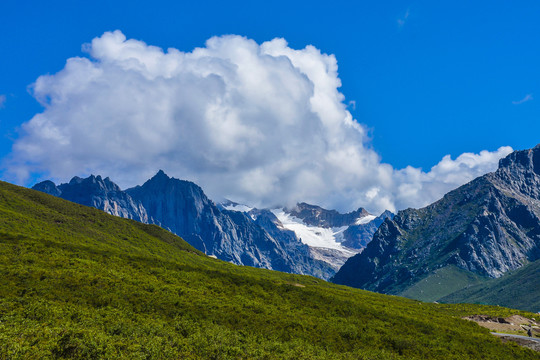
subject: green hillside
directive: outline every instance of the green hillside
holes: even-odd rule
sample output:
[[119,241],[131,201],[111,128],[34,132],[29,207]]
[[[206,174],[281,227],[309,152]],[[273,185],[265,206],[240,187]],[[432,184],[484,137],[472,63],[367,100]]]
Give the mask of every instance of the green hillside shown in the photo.
[[504,275],[503,277],[495,279],[491,279],[486,282],[468,287],[444,297],[440,301],[444,302],[457,303],[464,302],[482,304],[495,304],[503,306],[510,306],[535,312],[540,311],[540,259],[517,270]]
[[487,280],[475,274],[461,269],[453,265],[450,265],[436,270],[398,295],[409,298],[432,302],[438,300],[442,297],[464,288],[472,284],[476,284]]
[[0,359],[82,358],[87,359],[444,359],[527,359],[540,358],[539,354],[512,344],[505,344],[474,323],[459,319],[463,315],[478,314],[505,316],[520,312],[502,308],[477,305],[436,305],[334,285],[315,278],[238,266],[206,257],[175,236],[157,227],[110,216],[98,210],[77,205],[45,194],[0,182]]

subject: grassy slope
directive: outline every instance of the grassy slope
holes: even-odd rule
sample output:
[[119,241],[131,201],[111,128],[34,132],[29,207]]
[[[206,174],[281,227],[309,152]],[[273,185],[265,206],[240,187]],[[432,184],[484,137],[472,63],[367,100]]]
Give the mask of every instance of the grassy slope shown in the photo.
[[431,274],[405,290],[400,295],[408,298],[421,300],[422,301],[435,301],[454,292],[469,286],[477,284],[485,280],[484,278],[467,271],[462,270],[452,265],[450,265],[443,268],[437,269]]
[[48,195],[0,182],[0,359],[45,358],[115,358],[138,359],[187,358],[216,359],[239,358],[349,359],[367,358],[374,359],[468,359],[525,359],[540,358],[537,353],[511,345],[505,345],[475,324],[458,318],[468,314],[485,314],[506,316],[516,312],[508,309],[475,305],[436,305],[334,285],[315,278],[237,266],[206,257],[178,238],[160,228],[110,216],[100,211],[67,202]]
[[461,290],[442,298],[441,301],[446,302],[465,302],[483,304],[498,304],[502,306],[507,306],[510,304],[515,307],[535,312],[540,311],[540,260],[538,260],[506,275],[497,279],[492,279],[484,283],[478,284]]

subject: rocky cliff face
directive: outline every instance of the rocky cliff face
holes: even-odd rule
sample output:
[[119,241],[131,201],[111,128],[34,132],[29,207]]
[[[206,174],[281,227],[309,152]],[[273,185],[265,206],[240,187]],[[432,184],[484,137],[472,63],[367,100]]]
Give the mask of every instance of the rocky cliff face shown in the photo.
[[134,200],[107,177],[103,180],[101,176],[92,175],[85,179],[75,177],[68,183],[57,186],[51,181],[46,181],[36,184],[32,189],[44,192],[77,203],[87,206],[91,206],[102,210],[112,215],[133,219],[145,223],[157,223],[147,216],[148,215],[145,209],[140,202]]
[[480,276],[496,278],[529,262],[540,258],[540,145],[533,149],[515,152],[501,160],[497,171],[478,178],[447,194],[439,201],[422,209],[409,209],[399,212],[393,220],[385,220],[363,252],[349,259],[334,277],[334,282],[380,292],[398,294],[440,268],[451,265]]
[[142,185],[123,191],[107,178],[91,176],[86,179],[75,177],[68,183],[57,186],[48,180],[34,186],[35,189],[81,204],[98,208],[114,215],[134,219],[142,222],[157,224],[184,238],[190,244],[209,255],[238,264],[295,273],[311,275],[326,279],[336,272],[331,266],[311,256],[308,247],[286,231],[281,231],[276,225],[272,228],[271,223],[264,223],[262,215],[257,223],[244,212],[221,210],[206,196],[201,188],[193,183],[168,177],[163,171],[159,171],[155,176]]
[[355,211],[349,213],[343,214],[340,213],[335,210],[328,210],[317,206],[304,203],[299,203],[292,209],[287,211],[293,216],[302,220],[305,224],[315,226],[326,227],[324,228],[336,227],[349,226],[356,223],[360,219],[370,215],[365,209],[361,208]]
[[127,194],[141,202],[151,216],[160,222],[162,226],[181,236],[191,244],[210,255],[238,264],[246,265],[302,274],[309,274],[327,279],[333,272],[329,266],[309,257],[309,250],[297,240],[282,235],[277,228],[273,229],[259,221],[255,221],[244,212],[221,210],[205,195],[201,188],[193,183],[171,178],[161,171],[141,186],[126,190]]

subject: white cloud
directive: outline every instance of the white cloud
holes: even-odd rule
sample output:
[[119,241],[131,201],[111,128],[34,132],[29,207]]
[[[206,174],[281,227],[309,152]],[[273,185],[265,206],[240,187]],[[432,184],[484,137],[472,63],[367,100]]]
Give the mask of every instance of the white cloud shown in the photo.
[[400,27],[404,26],[406,22],[410,15],[410,11],[411,10],[407,9],[403,16],[399,18],[398,18],[397,22],[399,27]]
[[477,177],[487,173],[493,171],[497,168],[498,160],[512,152],[512,147],[504,146],[493,152],[482,150],[479,154],[467,153],[462,154],[453,161],[449,155],[444,156],[442,160],[427,173],[423,172],[419,169],[408,167],[402,170],[396,171],[395,175],[398,191],[396,194],[394,202],[398,208],[413,207],[420,207],[425,206],[437,199],[450,190],[459,186]]
[[531,94],[527,94],[525,97],[520,100],[516,101],[512,101],[512,104],[517,105],[519,105],[531,100],[533,100],[533,95]]
[[213,198],[225,197],[255,206],[290,205],[297,201],[305,201],[343,210],[362,206],[374,212],[424,205],[435,200],[451,189],[479,175],[496,168],[497,160],[509,152],[511,148],[502,148],[493,153],[463,154],[455,160],[446,157],[428,173],[411,167],[399,171],[381,162],[378,155],[369,145],[365,127],[353,119],[341,94],[336,58],[310,46],[298,50],[290,48],[284,39],[276,39],[260,44],[241,36],[223,36],[210,38],[204,47],[186,53],[175,49],[163,50],[136,40],[127,40],[120,31],[106,33],[83,47],[91,56],[70,58],[59,73],[39,77],[33,86],[33,94],[45,109],[23,125],[21,135],[14,145],[12,154],[4,163],[11,177],[22,184],[28,176],[52,177],[55,181],[65,181],[74,175],[85,176],[91,173],[109,176],[123,187],[140,184],[161,168],[171,176],[195,181]]
[[0,94],[0,108],[3,108],[7,99],[5,95]]

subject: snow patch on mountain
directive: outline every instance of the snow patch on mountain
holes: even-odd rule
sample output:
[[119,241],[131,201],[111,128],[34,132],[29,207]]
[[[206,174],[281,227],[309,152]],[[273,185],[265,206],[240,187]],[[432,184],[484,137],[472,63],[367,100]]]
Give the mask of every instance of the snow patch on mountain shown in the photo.
[[372,221],[377,217],[373,215],[367,215],[359,218],[355,221],[355,225],[359,225],[366,224]]
[[223,200],[225,201],[219,202],[217,204],[218,208],[222,210],[244,212],[246,213],[255,208],[251,207],[250,207],[244,204],[237,203],[228,199]]
[[285,229],[292,230],[301,241],[303,243],[311,247],[335,249],[344,252],[351,252],[351,254],[356,254],[340,244],[344,240],[343,232],[349,227],[347,226],[329,228],[317,227],[319,226],[306,225],[302,220],[287,213],[282,209],[275,209],[271,210],[281,223]]
[[227,210],[231,211],[248,212],[252,210],[253,208],[246,205],[240,204],[230,204],[232,205],[223,206],[224,209]]

